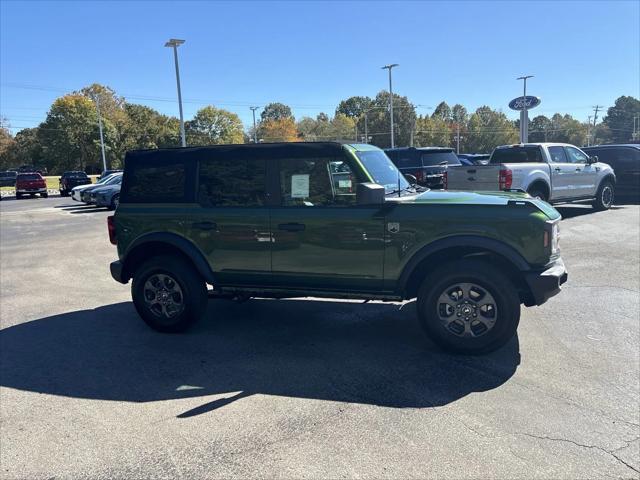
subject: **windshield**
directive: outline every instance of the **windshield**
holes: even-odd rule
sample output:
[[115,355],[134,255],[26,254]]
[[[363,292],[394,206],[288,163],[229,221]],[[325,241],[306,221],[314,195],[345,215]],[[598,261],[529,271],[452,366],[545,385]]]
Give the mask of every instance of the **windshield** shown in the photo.
[[423,166],[433,166],[441,164],[457,165],[461,164],[458,158],[452,151],[446,151],[442,152],[422,153],[422,160]]
[[369,174],[373,178],[374,182],[385,187],[386,192],[388,193],[409,188],[409,184],[400,172],[383,151],[377,150],[369,151],[355,151],[358,158],[362,163]]
[[108,177],[106,181],[104,183],[105,185],[118,184],[120,183],[122,178],[122,174],[113,174],[112,176]]

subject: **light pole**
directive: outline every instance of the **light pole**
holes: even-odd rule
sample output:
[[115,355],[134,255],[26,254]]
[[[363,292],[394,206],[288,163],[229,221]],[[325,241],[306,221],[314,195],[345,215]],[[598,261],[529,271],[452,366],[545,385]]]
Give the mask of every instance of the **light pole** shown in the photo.
[[392,68],[399,66],[399,64],[389,64],[380,68],[388,70],[389,80],[389,102],[390,116],[391,138],[390,136],[391,144],[391,148],[395,148],[394,137],[394,128],[393,107],[393,103],[392,80],[392,74],[391,72]]
[[185,43],[185,40],[175,39],[171,39],[165,43],[165,47],[172,47],[174,52],[174,58],[176,74],[177,87],[179,107],[180,120],[180,124],[181,142],[182,147],[186,147],[186,140],[184,124],[181,92],[179,70],[177,50],[177,47]]
[[528,143],[528,118],[526,100],[526,83],[528,78],[533,78],[533,75],[527,75],[516,78],[524,81],[523,104],[523,108],[521,111],[520,127],[520,131],[521,143]]
[[254,143],[257,143],[257,139],[256,120],[255,114],[256,110],[260,107],[255,106],[251,106],[250,109],[252,110],[253,118],[253,126],[254,132],[253,130],[254,138]]
[[105,151],[103,133],[103,129],[102,125],[100,109],[99,104],[99,95],[92,95],[93,99],[96,104],[97,114],[98,118],[99,130],[101,146],[101,150],[103,165],[103,172],[107,170]]

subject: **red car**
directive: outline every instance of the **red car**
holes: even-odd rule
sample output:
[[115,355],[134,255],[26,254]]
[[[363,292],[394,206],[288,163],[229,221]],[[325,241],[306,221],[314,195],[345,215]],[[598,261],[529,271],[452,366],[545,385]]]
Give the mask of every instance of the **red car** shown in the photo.
[[18,173],[16,180],[16,199],[20,199],[25,195],[35,196],[37,194],[44,198],[48,197],[48,194],[45,180],[40,173]]

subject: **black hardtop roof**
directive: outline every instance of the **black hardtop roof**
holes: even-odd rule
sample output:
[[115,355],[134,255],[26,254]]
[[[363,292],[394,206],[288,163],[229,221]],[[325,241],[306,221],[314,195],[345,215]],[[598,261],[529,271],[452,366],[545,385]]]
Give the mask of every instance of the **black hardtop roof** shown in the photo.
[[172,148],[137,150],[126,152],[125,164],[130,161],[159,162],[190,162],[202,159],[219,159],[228,158],[230,154],[239,159],[246,158],[254,158],[258,154],[263,158],[268,160],[289,157],[306,158],[316,158],[320,155],[336,155],[341,152],[343,143],[339,142],[281,142],[277,143],[237,144],[203,146],[180,148]]
[[409,151],[430,152],[453,151],[453,147],[439,147],[433,146],[435,147],[404,147],[388,148],[384,151],[398,152],[403,151]]
[[584,150],[590,149],[617,148],[623,147],[624,148],[631,148],[640,149],[640,144],[605,144],[601,145],[593,145],[585,147],[580,147]]

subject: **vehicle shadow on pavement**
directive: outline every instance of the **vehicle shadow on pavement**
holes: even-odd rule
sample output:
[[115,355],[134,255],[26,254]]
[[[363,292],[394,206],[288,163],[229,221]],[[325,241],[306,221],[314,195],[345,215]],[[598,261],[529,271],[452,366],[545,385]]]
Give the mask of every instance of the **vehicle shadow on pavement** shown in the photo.
[[177,417],[184,418],[210,412],[240,398],[255,394],[263,394],[368,404],[401,408],[422,408],[446,405],[471,393],[491,390],[503,384],[514,374],[520,362],[518,337],[498,351],[484,356],[470,357],[445,354],[428,341],[417,324],[414,303],[405,304],[401,310],[398,304],[362,303],[304,300],[253,300],[240,304],[229,301],[210,301],[207,317],[187,333],[178,335],[159,334],[151,330],[141,321],[130,302],[46,317],[0,330],[0,386],[28,391],[79,398],[136,402],[147,402],[219,394],[231,394],[185,412],[177,412]]
[[[555,206],[556,210],[561,214],[563,220],[582,216],[595,214],[606,213],[606,211],[602,211],[602,212],[594,210],[590,205],[586,205],[574,204],[576,205]],[[610,207],[610,210],[617,210],[627,208],[623,205],[617,204]]]

